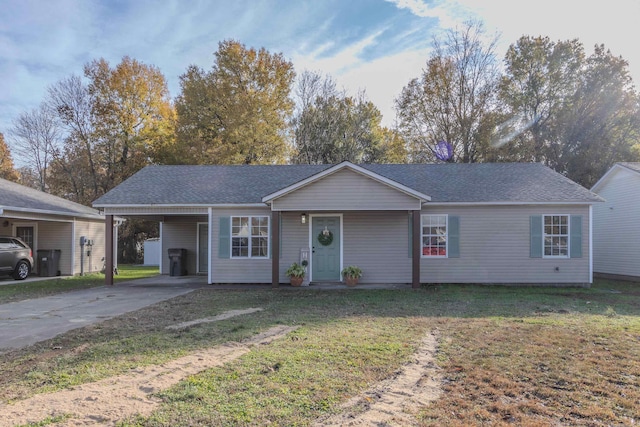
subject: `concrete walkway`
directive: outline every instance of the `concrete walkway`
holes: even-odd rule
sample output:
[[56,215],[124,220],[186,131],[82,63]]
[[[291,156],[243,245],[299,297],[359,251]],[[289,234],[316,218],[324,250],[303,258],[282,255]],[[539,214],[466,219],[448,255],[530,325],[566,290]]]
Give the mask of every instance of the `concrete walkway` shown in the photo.
[[155,278],[151,278],[122,283],[109,287],[105,286],[69,292],[51,296],[0,305],[0,353],[9,349],[21,348],[56,336],[70,330],[109,319],[178,296],[186,294],[207,284],[197,278],[181,280],[162,280],[162,275]]

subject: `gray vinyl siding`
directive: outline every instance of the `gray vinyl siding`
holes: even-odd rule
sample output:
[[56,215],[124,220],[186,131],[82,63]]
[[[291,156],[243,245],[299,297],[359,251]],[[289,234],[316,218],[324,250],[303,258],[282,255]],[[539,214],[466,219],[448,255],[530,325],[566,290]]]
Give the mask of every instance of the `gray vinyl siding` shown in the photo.
[[[218,238],[220,223],[220,217],[259,215],[271,216],[271,211],[266,208],[240,208],[218,209],[213,209],[213,246],[211,249],[210,268],[212,268],[212,274],[213,283],[271,283],[271,258],[219,258],[218,253],[219,249],[218,244]],[[194,245],[196,240],[194,235]]]
[[356,265],[363,269],[363,275],[359,283],[411,283],[411,259],[409,255],[409,236],[408,232],[409,218],[407,211],[399,212],[388,212],[349,212],[344,214],[343,235],[344,252],[343,259],[343,266]]
[[183,248],[187,250],[186,255],[186,270],[188,275],[196,275],[197,251],[197,222],[206,222],[206,217],[167,217],[163,223],[162,228],[162,243],[161,247],[162,267],[161,274],[169,274],[170,270],[170,264],[168,256],[168,249],[173,248]]
[[[342,218],[343,266],[356,265],[363,269],[364,273],[360,281],[361,284],[390,283],[409,283],[411,279],[411,261],[408,250],[408,225],[409,217],[407,212],[389,211],[365,211],[361,212],[344,212]],[[309,247],[309,234],[312,212],[307,214],[307,224],[301,224],[300,217],[301,212],[283,212],[282,217],[282,254],[280,262],[280,281],[285,284],[289,280],[284,273],[291,264],[300,260],[300,249]]]
[[306,224],[302,224],[300,218],[301,212],[282,212],[282,218],[281,243],[282,247],[280,261],[279,277],[281,283],[289,283],[289,278],[284,274],[292,262],[300,262],[300,249],[309,247],[309,229],[311,221],[308,213]]
[[382,183],[352,171],[344,169],[283,196],[273,201],[274,210],[293,211],[335,211],[358,210],[405,210],[418,209],[420,204],[418,199]]
[[605,203],[595,204],[593,208],[593,218],[594,272],[627,276],[640,276],[640,227],[638,223],[640,216],[640,174],[618,167],[599,188],[598,194],[605,199]]
[[[551,284],[574,283],[579,284],[590,283],[589,258],[589,206],[561,206],[551,205],[549,206],[499,206],[457,207],[453,206],[423,207],[422,214],[446,214],[459,216],[460,225],[460,258],[421,258],[421,283],[528,283]],[[530,215],[565,214],[582,216],[582,258],[530,258]]]

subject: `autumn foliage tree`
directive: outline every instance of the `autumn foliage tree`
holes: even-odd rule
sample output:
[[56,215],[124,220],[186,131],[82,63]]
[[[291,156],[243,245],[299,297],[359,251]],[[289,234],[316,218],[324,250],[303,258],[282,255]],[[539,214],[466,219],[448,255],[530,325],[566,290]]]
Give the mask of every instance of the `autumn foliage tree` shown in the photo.
[[181,77],[181,94],[176,98],[177,124],[174,163],[191,164],[259,164],[285,163],[288,153],[287,135],[289,118],[293,109],[293,102],[290,96],[291,88],[295,75],[292,63],[284,59],[283,54],[272,54],[263,48],[259,50],[248,48],[233,39],[220,42],[212,69],[208,72],[192,64]]
[[19,182],[19,173],[15,170],[13,161],[10,150],[5,141],[4,136],[1,132],[0,135],[0,178],[15,182]]

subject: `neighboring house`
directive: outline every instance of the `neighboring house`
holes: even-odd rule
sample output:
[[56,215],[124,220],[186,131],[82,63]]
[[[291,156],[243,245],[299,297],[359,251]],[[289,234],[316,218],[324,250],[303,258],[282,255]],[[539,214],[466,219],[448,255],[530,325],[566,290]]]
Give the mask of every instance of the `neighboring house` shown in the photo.
[[[24,186],[0,178],[0,235],[10,235],[19,237],[32,247],[34,262],[34,273],[48,274],[44,272],[38,272],[38,254],[58,250],[58,270],[61,275],[70,275],[101,271],[103,264],[105,241],[105,225],[104,216],[94,209]],[[80,246],[80,240],[83,236],[94,244],[91,246]]]
[[600,195],[606,202],[594,207],[593,213],[594,229],[593,237],[594,255],[594,271],[600,275],[619,278],[636,279],[640,278],[640,163],[617,163],[593,186],[592,191]]
[[411,283],[415,288],[421,283],[498,283],[589,284],[592,280],[591,247],[591,205],[603,201],[600,197],[543,165],[520,163],[472,164],[376,164],[360,165],[345,162],[335,165],[205,166],[148,166],[94,202],[94,207],[104,210],[108,224],[114,216],[137,216],[161,221],[161,273],[171,274],[167,251],[175,247],[187,250],[183,268],[189,274],[206,274],[210,283],[287,283],[286,269],[309,251],[308,279],[312,282],[339,282],[342,267],[355,264],[365,271],[360,283]]

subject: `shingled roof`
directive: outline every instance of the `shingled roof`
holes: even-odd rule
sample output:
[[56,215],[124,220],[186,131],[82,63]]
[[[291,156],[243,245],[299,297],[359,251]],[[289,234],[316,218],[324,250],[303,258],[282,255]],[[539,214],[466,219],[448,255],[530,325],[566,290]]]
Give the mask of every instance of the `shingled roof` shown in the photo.
[[47,213],[45,214],[82,217],[103,218],[97,210],[38,190],[15,183],[4,179],[0,179],[0,209],[26,212]]
[[[569,179],[540,164],[521,163],[448,164],[365,164],[358,166],[431,197],[431,203],[590,203],[603,201],[600,197]],[[95,207],[130,205],[209,205],[232,204],[261,204],[262,197],[278,191],[332,167],[334,165],[272,165],[250,166],[182,166],[148,166],[94,202]]]

